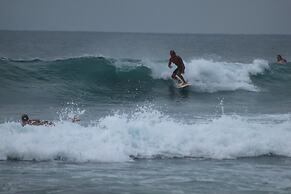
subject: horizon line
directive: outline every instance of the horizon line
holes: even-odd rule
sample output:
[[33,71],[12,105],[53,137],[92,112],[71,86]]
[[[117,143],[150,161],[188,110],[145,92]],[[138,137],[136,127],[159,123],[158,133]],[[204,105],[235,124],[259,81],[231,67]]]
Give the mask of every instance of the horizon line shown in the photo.
[[34,30],[36,29],[29,30],[25,30],[7,29],[0,29],[0,31],[13,32],[59,32],[78,33],[82,32],[85,33],[112,33],[131,34],[155,34],[160,35],[158,34],[171,35],[274,35],[291,36],[291,34],[279,33],[281,34],[275,33],[251,33],[221,33],[203,32],[205,33],[199,32],[142,32],[138,31],[134,32],[124,31],[104,31],[84,30]]

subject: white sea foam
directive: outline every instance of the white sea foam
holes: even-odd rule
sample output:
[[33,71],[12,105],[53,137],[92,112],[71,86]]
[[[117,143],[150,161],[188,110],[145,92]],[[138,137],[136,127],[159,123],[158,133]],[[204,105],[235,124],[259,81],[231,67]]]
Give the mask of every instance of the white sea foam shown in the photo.
[[[189,62],[185,62],[186,66],[185,74],[185,78],[192,84],[194,89],[198,91],[208,92],[227,91],[241,90],[254,91],[260,90],[252,83],[251,76],[253,75],[262,74],[265,70],[269,68],[268,62],[264,60],[260,59],[255,59],[251,64],[244,63],[240,63],[220,62],[211,60],[201,59],[194,59]],[[159,65],[148,63],[152,70],[152,74],[154,78],[170,79],[171,73],[172,71],[168,69],[166,64],[162,65]]]
[[75,161],[126,161],[131,160],[129,156],[132,155],[142,157],[154,157],[158,155],[168,157],[200,157],[220,159],[243,157],[252,157],[271,153],[291,157],[291,129],[290,114],[280,115],[263,115],[259,117],[246,118],[248,117],[226,115],[202,122],[187,123],[175,120],[155,110],[147,109],[137,110],[134,115],[122,114],[109,115],[95,122],[89,126],[84,126],[74,123],[61,121],[56,123],[55,127],[35,126],[29,126],[21,127],[20,123],[10,122],[0,124],[0,159],[5,160],[9,158],[16,158],[22,160],[44,160],[63,159]]

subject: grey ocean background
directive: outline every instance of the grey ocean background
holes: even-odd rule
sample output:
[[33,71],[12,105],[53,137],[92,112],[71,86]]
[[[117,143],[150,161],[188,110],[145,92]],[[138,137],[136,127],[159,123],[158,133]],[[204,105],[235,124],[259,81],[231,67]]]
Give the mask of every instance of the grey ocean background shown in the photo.
[[[108,33],[82,32],[30,32],[0,31],[0,160],[0,193],[291,193],[291,130],[290,125],[291,89],[291,64],[281,65],[275,63],[277,53],[291,60],[291,35],[220,35],[164,34]],[[189,88],[179,90],[170,78],[171,72],[175,69],[168,69],[167,65],[170,49],[174,49],[183,58],[186,65],[186,79],[193,85]],[[19,120],[22,113],[26,113],[32,118],[53,120],[57,124],[53,127],[20,126]],[[77,114],[81,119],[81,123],[72,123],[68,120]]]

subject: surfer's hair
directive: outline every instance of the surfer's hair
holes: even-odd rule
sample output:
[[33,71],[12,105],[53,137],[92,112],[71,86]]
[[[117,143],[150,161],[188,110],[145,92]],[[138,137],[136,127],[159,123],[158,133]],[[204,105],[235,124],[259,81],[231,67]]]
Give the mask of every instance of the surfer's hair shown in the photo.
[[22,121],[28,121],[29,119],[28,115],[27,114],[23,114],[21,118],[22,118]]
[[173,49],[172,51],[171,49],[170,54],[176,55],[175,51]]

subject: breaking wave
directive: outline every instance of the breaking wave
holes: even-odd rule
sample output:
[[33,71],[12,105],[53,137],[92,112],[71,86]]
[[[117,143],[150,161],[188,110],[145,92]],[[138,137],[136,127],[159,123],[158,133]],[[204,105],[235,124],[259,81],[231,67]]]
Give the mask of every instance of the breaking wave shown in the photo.
[[28,126],[22,127],[18,122],[8,122],[0,124],[0,160],[35,160],[39,161],[48,160],[61,160],[82,162],[89,161],[117,162],[143,158],[167,158],[186,157],[220,159],[233,159],[243,157],[254,157],[271,154],[291,157],[291,145],[290,114],[278,115],[265,115],[250,117],[235,115],[224,115],[214,118],[201,121],[192,120],[191,123],[180,120],[176,120],[154,109],[144,107],[137,110],[132,114],[128,114],[116,113],[91,122],[89,125],[85,126],[79,124],[62,121],[58,121],[54,127],[38,126],[40,127]]
[[[169,71],[166,61],[157,61],[157,62],[134,59],[116,59],[100,57],[82,57],[78,58],[73,58],[50,61],[44,61],[39,59],[29,60],[15,60],[3,58],[0,59],[0,83],[8,88],[18,87],[24,83],[33,83],[35,87],[43,87],[43,85],[54,85],[55,90],[71,89],[85,91],[100,90],[110,90],[137,91],[145,92],[155,87],[160,88],[164,88],[172,83],[170,76],[173,69]],[[237,90],[256,91],[260,90],[259,86],[255,85],[254,81],[258,76],[263,75],[271,68],[267,61],[258,59],[249,64],[239,63],[219,62],[211,60],[201,59],[194,59],[186,63],[186,70],[185,77],[192,85],[191,90],[198,92],[206,92],[233,91]]]

